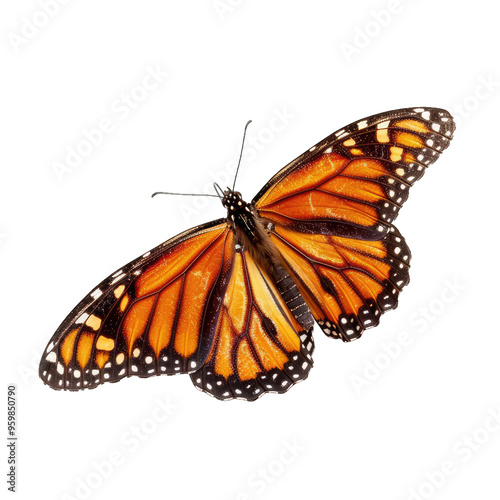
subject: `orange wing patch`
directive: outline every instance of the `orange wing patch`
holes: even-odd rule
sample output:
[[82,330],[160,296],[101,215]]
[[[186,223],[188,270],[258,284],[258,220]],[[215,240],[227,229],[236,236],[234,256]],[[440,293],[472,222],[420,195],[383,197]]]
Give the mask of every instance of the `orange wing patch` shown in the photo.
[[256,205],[260,210],[263,207],[271,205],[295,194],[306,192],[316,187],[341,172],[349,160],[344,157],[333,154],[324,154],[316,161],[308,163],[291,173],[278,184],[277,184],[262,197]]
[[76,328],[70,332],[63,341],[61,345],[61,356],[66,366],[68,365],[70,361],[73,356],[73,350],[76,337],[78,332],[78,328]]
[[304,331],[287,307],[276,286],[266,273],[251,257],[244,249],[235,255],[230,281],[224,297],[224,301],[213,346],[205,366],[191,375],[193,383],[202,390],[220,399],[230,399],[237,398],[253,400],[266,392],[284,392],[295,383],[305,378],[312,364],[311,355],[313,344],[310,330]]
[[[95,335],[93,334],[84,333],[80,335],[80,337],[76,353],[76,357],[79,365],[82,369],[85,369],[90,359],[93,344]],[[69,363],[66,364],[69,365]]]
[[277,225],[271,235],[271,239],[278,249],[288,272],[293,276],[299,290],[318,323],[327,335],[349,341],[359,337],[366,328],[376,326],[382,313],[397,306],[397,294],[407,284],[410,253],[401,235],[394,229],[381,240],[371,241],[356,240],[328,235],[317,235],[301,234]]
[[150,327],[148,341],[155,353],[157,360],[161,351],[169,345],[176,316],[177,306],[182,288],[183,280],[179,278],[159,294],[159,296],[155,314]]
[[124,319],[123,326],[123,331],[128,347],[128,355],[130,358],[136,340],[142,336],[148,324],[155,301],[155,296],[151,296],[134,303],[130,308]]
[[413,119],[408,119],[404,120],[398,120],[394,121],[394,127],[401,128],[417,132],[424,133],[429,133],[431,132],[427,126],[421,121]]
[[109,358],[109,353],[104,351],[99,351],[99,349],[96,353],[96,365],[100,368],[98,369],[102,370]]

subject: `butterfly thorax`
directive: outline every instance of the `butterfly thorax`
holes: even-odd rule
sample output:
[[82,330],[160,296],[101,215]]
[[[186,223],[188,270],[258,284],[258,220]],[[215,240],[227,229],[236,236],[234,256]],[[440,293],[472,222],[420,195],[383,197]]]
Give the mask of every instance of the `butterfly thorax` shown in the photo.
[[222,199],[222,204],[228,210],[227,217],[228,221],[236,232],[237,234],[241,234],[241,232],[253,243],[257,243],[260,238],[258,233],[256,217],[251,205],[243,200],[241,193],[229,189],[224,192],[224,196]]

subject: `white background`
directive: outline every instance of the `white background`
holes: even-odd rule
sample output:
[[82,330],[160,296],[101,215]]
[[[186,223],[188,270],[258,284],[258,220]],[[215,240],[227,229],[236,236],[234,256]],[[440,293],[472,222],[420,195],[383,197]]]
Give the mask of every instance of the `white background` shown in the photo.
[[[500,430],[498,288],[499,91],[500,87],[498,17],[490,2],[384,0],[349,2],[307,1],[106,1],[47,1],[44,15],[41,1],[21,0],[1,4],[2,43],[0,183],[2,390],[11,382],[18,385],[18,499],[114,498],[301,499],[309,496],[328,499],[499,499]],[[200,193],[218,179],[224,187],[239,150],[244,122],[254,120],[249,130],[254,150],[243,163],[237,186],[248,201],[277,170],[334,130],[373,113],[409,106],[443,106],[460,121],[452,145],[413,190],[396,223],[412,249],[411,283],[401,295],[399,308],[385,315],[380,326],[349,345],[316,333],[315,365],[308,379],[284,395],[266,395],[255,403],[218,401],[196,390],[187,376],[126,380],[81,393],[55,392],[37,378],[38,359],[54,331],[76,303],[100,281],[127,262],[184,229],[226,214],[217,200],[149,196],[158,189]],[[110,129],[80,163],[61,175],[53,165],[65,163],[69,148],[76,148],[104,119]],[[148,89],[140,88],[148,71],[156,70],[158,82],[146,78]],[[122,104],[128,94],[136,97],[131,106]],[[6,473],[6,447],[0,457]]]

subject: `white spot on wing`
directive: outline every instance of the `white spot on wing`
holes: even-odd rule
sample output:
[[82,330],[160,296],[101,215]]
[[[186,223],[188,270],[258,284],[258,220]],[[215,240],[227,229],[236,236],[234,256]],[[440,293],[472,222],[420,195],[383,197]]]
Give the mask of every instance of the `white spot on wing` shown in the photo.
[[[119,274],[116,275],[112,281],[111,284],[113,284],[120,280],[121,279],[126,275],[120,270]],[[114,274],[113,276],[115,276]]]
[[50,362],[55,362],[57,360],[57,356],[55,351],[51,351],[46,357],[46,360]]
[[89,315],[88,313],[83,313],[75,322],[75,324],[79,324],[83,323],[88,319]]

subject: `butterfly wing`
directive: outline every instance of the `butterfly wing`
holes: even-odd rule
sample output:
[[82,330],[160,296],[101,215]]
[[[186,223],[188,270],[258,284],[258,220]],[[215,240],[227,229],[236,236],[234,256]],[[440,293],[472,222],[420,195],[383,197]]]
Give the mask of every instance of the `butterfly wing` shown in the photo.
[[287,270],[293,276],[299,290],[316,320],[326,335],[348,341],[358,338],[365,329],[376,326],[382,313],[396,307],[398,294],[409,281],[409,271],[410,252],[403,238],[394,226],[382,240],[361,240],[331,235],[299,233],[277,224],[270,233],[270,237],[282,256]]
[[190,375],[195,387],[220,399],[237,399],[254,400],[268,392],[283,393],[296,383],[306,378],[312,365],[312,353],[314,345],[312,338],[312,326],[301,326],[287,306],[296,301],[300,308],[300,303],[297,298],[281,291],[262,265],[254,259],[250,253],[238,245],[221,312],[219,317],[212,349],[205,365],[199,370]]
[[187,231],[153,249],[107,278],[96,288],[70,313],[49,342],[41,361],[39,373],[45,383],[56,389],[80,390],[93,387],[107,381],[114,382],[131,375],[146,377],[154,375],[187,373],[198,369],[205,361],[210,351],[234,252],[234,234],[223,218]]
[[448,146],[455,128],[452,117],[445,110],[432,108],[409,108],[375,115],[356,122],[332,134],[285,167],[269,181],[252,201],[261,218],[267,221],[271,238],[279,250],[286,269],[296,281],[300,291],[318,323],[326,334],[346,341],[358,338],[365,329],[377,325],[382,312],[396,307],[399,292],[408,282],[409,250],[403,238],[392,224],[413,185]]
[[372,116],[354,123],[332,134],[285,167],[268,182],[252,202],[259,212],[260,216],[283,226],[291,227],[296,231],[315,234],[329,234],[367,240],[382,239],[388,232],[402,205],[408,196],[409,188],[424,174],[426,167],[435,161],[450,142],[454,128],[452,117],[445,110],[430,108],[418,108],[397,110]]

